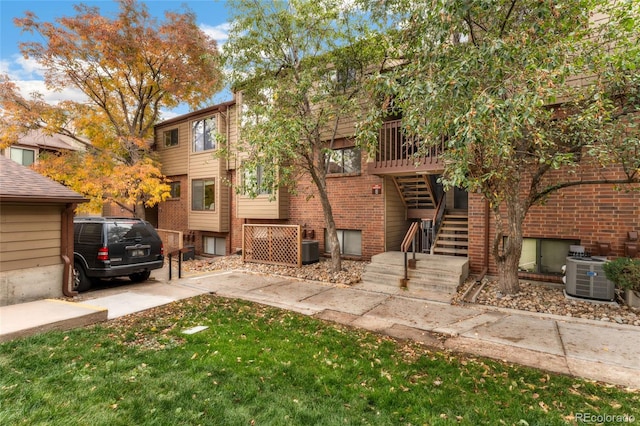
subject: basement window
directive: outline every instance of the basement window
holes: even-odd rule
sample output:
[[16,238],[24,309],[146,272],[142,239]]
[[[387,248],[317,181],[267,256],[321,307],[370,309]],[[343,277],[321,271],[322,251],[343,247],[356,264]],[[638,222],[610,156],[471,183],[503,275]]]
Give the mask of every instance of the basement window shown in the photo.
[[[362,231],[358,230],[350,230],[338,229],[337,233],[341,254],[345,255],[362,256]],[[328,232],[325,229],[325,254],[330,252]]]
[[524,238],[521,256],[519,264],[519,270],[524,272],[562,275],[562,267],[566,262],[566,257],[568,256],[570,245],[579,245],[579,240],[553,239],[531,238]]
[[225,238],[204,236],[203,239],[203,246],[205,254],[225,256],[226,252],[226,243]]

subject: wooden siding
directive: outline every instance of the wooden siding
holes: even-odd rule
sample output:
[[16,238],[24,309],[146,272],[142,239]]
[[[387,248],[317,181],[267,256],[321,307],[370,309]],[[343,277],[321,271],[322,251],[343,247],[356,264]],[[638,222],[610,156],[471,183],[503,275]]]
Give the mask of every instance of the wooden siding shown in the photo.
[[[217,141],[218,149],[221,144],[232,143],[237,137],[237,121],[235,105],[230,105],[226,110],[224,106],[217,110],[206,109],[199,113],[188,114],[184,119],[171,120],[165,125],[156,126],[156,145],[162,165],[162,172],[167,176],[187,175],[188,179],[182,189],[182,197],[187,198],[188,224],[188,229],[198,231],[229,232],[230,222],[230,190],[227,181],[228,159],[216,158],[217,149],[198,152],[192,152],[192,127],[194,121],[209,117],[215,117],[217,130],[221,138]],[[192,180],[197,179],[206,179],[211,178],[215,180],[215,210],[209,211],[192,211]],[[178,128],[178,146],[164,147],[164,131]]]
[[268,195],[261,195],[254,198],[242,195],[237,196],[236,217],[250,219],[289,219],[289,207],[290,195],[287,190],[283,188],[279,188],[276,195],[275,199],[271,200]]
[[61,264],[61,215],[62,207],[43,205],[34,206],[14,205],[2,205],[2,214],[0,218],[0,271],[6,271],[53,265]]
[[401,244],[410,224],[406,219],[406,209],[395,185],[390,177],[385,177],[383,188],[385,199],[385,213],[384,217],[385,229],[385,251],[399,251]]
[[[239,136],[238,127],[240,122],[239,119],[239,114],[240,108],[238,108],[237,104],[233,104],[230,108],[227,115],[228,125],[226,136],[226,143],[228,147],[230,147],[229,151],[230,155],[233,151],[233,147],[237,146],[238,136]],[[227,170],[235,170],[237,167],[237,155],[232,155],[227,161]]]
[[[156,128],[155,143],[160,157],[162,173],[167,176],[186,174],[188,166],[188,160],[190,137],[190,122],[182,122]],[[178,128],[178,145],[169,147],[164,146],[164,132]]]

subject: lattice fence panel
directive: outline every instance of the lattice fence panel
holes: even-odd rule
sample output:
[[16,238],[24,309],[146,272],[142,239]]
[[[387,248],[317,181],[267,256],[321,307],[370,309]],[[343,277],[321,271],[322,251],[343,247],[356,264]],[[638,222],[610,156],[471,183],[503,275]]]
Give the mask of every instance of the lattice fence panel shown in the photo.
[[168,230],[164,229],[157,229],[157,232],[163,242],[164,250],[165,254],[167,253],[171,253],[182,248],[183,248],[183,233],[179,231]]
[[301,229],[299,225],[263,225],[245,224],[243,227],[243,261],[250,262],[285,265],[298,267],[302,265],[301,252]]

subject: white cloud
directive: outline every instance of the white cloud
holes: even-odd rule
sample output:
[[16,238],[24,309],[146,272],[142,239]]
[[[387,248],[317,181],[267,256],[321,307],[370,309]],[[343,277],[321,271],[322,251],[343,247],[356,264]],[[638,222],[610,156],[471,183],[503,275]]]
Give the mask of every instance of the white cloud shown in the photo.
[[51,104],[56,104],[65,100],[70,100],[80,102],[86,102],[87,98],[81,91],[75,88],[66,88],[60,91],[54,91],[47,88],[44,82],[44,70],[34,59],[26,59],[20,55],[12,55],[9,61],[5,59],[0,62],[0,72],[9,76],[9,79],[15,83],[19,90],[21,95],[26,98],[31,98],[33,93],[40,93],[43,97],[44,101]]
[[218,42],[219,46],[223,45],[228,38],[228,34],[231,24],[229,23],[224,23],[214,26],[203,24],[200,25],[200,29],[206,34],[210,37]]
[[76,88],[66,88],[60,91],[54,91],[47,88],[43,80],[13,80],[20,91],[21,95],[26,98],[31,98],[33,93],[41,93],[44,101],[50,104],[56,104],[62,101],[69,100],[77,102],[86,102],[87,98],[86,95]]
[[21,75],[36,78],[43,78],[45,71],[43,67],[35,60],[31,58],[26,59],[22,56],[17,56],[15,62],[18,65],[21,72]]
[[42,79],[44,74],[44,70],[34,59],[26,59],[22,56],[14,53],[10,58],[0,61],[0,72],[9,75],[11,80],[34,79]]

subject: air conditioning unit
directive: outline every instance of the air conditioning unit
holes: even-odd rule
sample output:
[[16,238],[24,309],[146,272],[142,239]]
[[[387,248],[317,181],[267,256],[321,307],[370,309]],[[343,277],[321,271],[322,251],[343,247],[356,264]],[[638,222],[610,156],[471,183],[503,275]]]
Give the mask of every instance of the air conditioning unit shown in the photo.
[[301,256],[302,264],[306,264],[305,265],[319,262],[319,242],[315,240],[302,240],[302,251]]
[[611,301],[615,300],[615,284],[607,279],[603,269],[603,265],[607,260],[594,258],[567,257],[566,262],[566,273],[565,290],[568,295],[578,297],[590,299]]

